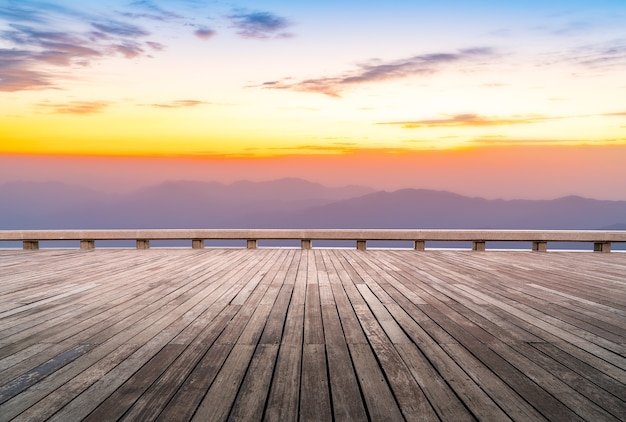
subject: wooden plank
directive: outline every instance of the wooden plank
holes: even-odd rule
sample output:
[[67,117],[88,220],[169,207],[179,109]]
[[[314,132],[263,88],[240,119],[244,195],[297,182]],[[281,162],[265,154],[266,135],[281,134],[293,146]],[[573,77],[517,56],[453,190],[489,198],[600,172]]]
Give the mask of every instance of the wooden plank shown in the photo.
[[[441,334],[432,329],[436,328],[442,330],[439,326],[424,323],[423,317],[419,315],[421,311],[414,305],[399,296],[397,298],[404,307],[397,305],[390,305],[390,310],[394,316],[401,324],[409,336],[432,365],[434,370],[441,376],[463,403],[470,413],[480,420],[509,420],[507,414],[494,402],[494,398],[499,400],[499,394],[504,394],[502,407],[508,408],[517,406],[514,392],[487,368],[484,366],[485,376],[489,378],[478,385],[467,373],[468,369],[467,360],[455,360],[446,353],[442,347],[457,344],[452,338],[437,342],[436,338],[443,338]],[[426,395],[431,395],[431,402],[436,410],[444,408],[448,404],[439,400],[435,401],[435,395],[438,391],[430,392],[433,386],[429,383],[423,386]],[[398,347],[403,353],[408,346],[398,345]]]
[[277,344],[281,343],[285,321],[293,289],[293,284],[284,284],[281,288],[274,305],[271,310],[262,334],[259,343],[264,344]]
[[275,421],[293,421],[297,420],[299,415],[301,359],[302,359],[302,346],[289,343],[282,343],[280,347],[267,404],[264,415],[264,420]]
[[307,283],[306,288],[305,310],[304,327],[303,338],[304,344],[324,344],[324,333],[322,321],[320,302],[318,285],[316,283]]
[[[623,371],[626,367],[626,358],[615,354],[583,338],[560,326],[556,326],[546,322],[542,319],[517,307],[503,301],[495,301],[488,296],[474,289],[467,286],[458,286],[461,288],[488,301],[491,301],[508,314],[512,315],[529,324],[536,326],[541,332],[551,334],[562,339],[567,342],[601,358],[614,365]],[[543,334],[542,338],[546,338]]]
[[380,367],[379,367],[373,352],[367,344],[349,344],[348,346],[359,382],[369,417],[373,420],[388,420],[392,421],[404,419],[402,413],[386,380]]
[[216,344],[214,343],[195,368],[193,372],[187,377],[174,396],[159,415],[156,420],[166,422],[177,420],[186,421],[191,420],[196,410],[232,349],[232,344]]
[[312,255],[312,250],[299,251],[299,263],[297,269],[292,296],[290,301],[275,370],[264,416],[265,420],[297,420],[299,413],[302,356],[305,305],[308,269],[308,257]]
[[279,344],[259,344],[256,349],[248,370],[240,388],[229,416],[229,420],[236,421],[244,421],[261,420],[267,399],[278,352]]
[[281,278],[281,287],[271,311],[261,337],[260,343],[265,344],[278,344],[282,341],[283,331],[287,314],[287,311],[291,301],[299,260],[294,252],[290,253],[283,263],[282,269],[277,274],[277,278]]
[[[57,342],[64,337],[66,342],[100,343],[98,339],[90,336],[90,333],[94,333],[99,331],[108,326],[111,333],[110,326],[117,321],[121,320],[125,317],[136,312],[136,310],[142,308],[138,303],[132,306],[122,305],[126,307],[119,308],[117,305],[108,312],[106,312],[101,308],[96,307],[87,313],[82,313],[75,315],[68,315],[64,318],[70,318],[74,321],[79,321],[69,325],[64,321],[58,324],[56,330],[46,327],[38,327],[38,332],[42,333],[45,337],[39,337],[35,335],[27,341],[23,340],[19,342],[28,344],[37,340],[49,342]],[[154,310],[164,304],[165,298],[160,298],[156,302],[151,304]],[[104,293],[101,300],[106,301],[112,304],[117,303]],[[38,364],[32,360],[28,362],[23,362],[24,365]],[[153,288],[151,294],[159,294],[159,289]],[[40,362],[43,357],[45,360],[45,354],[36,357]],[[173,292],[176,288],[168,288],[167,292]],[[146,292],[150,291],[149,286],[143,290]],[[91,317],[81,321],[86,315]],[[16,367],[12,370],[18,370],[21,368]],[[118,288],[118,290],[124,291],[125,289]],[[194,286],[190,282],[189,287]],[[76,333],[73,337],[72,338],[72,333]],[[133,299],[137,301],[137,296]],[[95,323],[89,321],[99,321]]]
[[475,419],[442,377],[431,365],[426,358],[414,344],[397,344],[396,347],[404,362],[424,392],[440,419],[444,421],[474,421]]
[[[149,388],[145,391],[124,416],[122,420],[155,420],[168,403],[175,395],[180,387],[198,364],[239,308],[239,306],[228,305],[215,319],[207,323],[204,330],[193,341]],[[181,399],[186,401],[186,396]]]
[[50,377],[37,384],[36,389],[48,394],[33,405],[29,406],[30,401],[28,396],[24,394],[17,396],[4,407],[0,413],[0,421],[28,422],[39,420],[46,420],[66,405],[71,398],[75,397],[97,381],[127,357],[136,349],[136,345],[126,345],[119,347],[104,358],[99,360],[85,371],[55,389],[48,381],[55,377]]
[[574,371],[577,375],[570,378],[576,380],[582,378],[586,379],[594,384],[618,398],[622,398],[626,397],[626,384],[618,381],[610,376],[599,368],[590,365],[569,354],[552,344],[548,343],[532,343],[531,346],[539,350],[547,356],[565,366],[570,370]]
[[[141,341],[147,341],[145,345],[112,371],[71,402],[71,404],[63,409],[58,416],[60,418],[68,417],[71,413],[82,414],[90,409],[87,403],[92,403],[99,397],[106,397],[130,375],[134,372],[133,366],[140,365],[145,362],[168,341],[177,335],[180,331],[179,327],[183,327],[187,323],[183,320],[177,319],[182,314],[189,309],[198,301],[202,299],[202,296],[192,296],[188,296],[188,302],[183,306],[171,309],[165,317],[152,324],[149,330],[143,330],[135,339],[143,337],[147,340],[138,340]],[[151,336],[150,329],[154,333],[158,333],[157,336],[148,341]],[[168,326],[173,321],[176,325]],[[177,313],[172,311],[177,308]]]
[[328,251],[328,254],[325,258],[327,269],[331,266],[335,270],[329,276],[329,280],[341,322],[345,339],[348,344],[367,343],[367,340],[362,330],[350,301],[344,288],[344,283],[349,284],[349,277],[345,271],[342,271],[343,268],[334,251]]
[[107,419],[118,419],[128,410],[141,395],[166,369],[180,354],[184,347],[181,345],[173,345],[171,344],[164,347],[131,377],[108,397],[92,412],[87,417],[82,420],[87,421],[101,421]]
[[91,344],[81,344],[66,350],[43,364],[1,386],[0,387],[0,405],[61,368],[69,364],[73,361],[86,353],[95,346]]
[[[544,416],[550,420],[579,420],[575,413],[545,390],[524,375],[524,369],[517,368],[508,361],[471,335],[463,328],[455,324],[446,315],[430,305],[422,305],[420,308],[477,358],[494,373],[507,383],[513,390],[536,408]],[[451,348],[443,345],[450,352]]]
[[329,305],[323,305],[322,310],[329,379],[332,395],[333,417],[339,421],[361,421],[367,418],[353,366],[342,329],[336,307]]
[[303,347],[302,358],[302,367],[300,399],[299,420],[304,421],[328,421],[332,420],[332,412],[327,374],[327,369],[325,347],[323,343],[319,344],[313,343],[305,343]]
[[[541,354],[536,352],[531,348],[518,345],[517,349],[525,351],[527,355],[520,353],[504,343],[494,343],[489,347],[519,370],[527,377],[536,383],[579,416],[584,420],[622,420],[624,419],[610,414],[579,391],[590,385],[580,382],[575,389],[562,380],[561,376],[566,375],[562,370],[556,375],[545,369],[548,364],[553,370],[556,364],[547,359],[542,359]],[[619,406],[616,401],[611,399],[610,395],[601,394],[600,402],[609,409],[615,410]],[[598,399],[599,390],[593,388],[585,391]],[[626,408],[619,410],[622,415],[626,413]],[[539,362],[545,364],[540,367]]]
[[223,421],[227,418],[240,386],[242,382],[249,363],[255,350],[255,346],[244,344],[235,344],[231,352],[199,406],[192,420],[197,421]]

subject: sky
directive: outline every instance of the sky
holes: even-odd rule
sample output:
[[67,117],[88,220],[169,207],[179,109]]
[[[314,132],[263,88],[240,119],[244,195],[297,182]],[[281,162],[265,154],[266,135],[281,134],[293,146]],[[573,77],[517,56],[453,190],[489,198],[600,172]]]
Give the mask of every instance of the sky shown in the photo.
[[411,187],[442,189],[489,198],[549,198],[573,194],[603,199],[626,199],[626,4],[623,0],[427,1],[270,1],[132,0],[68,1],[0,0],[0,183],[15,180],[58,180],[115,192],[165,180],[267,180],[283,177],[299,177],[331,185],[360,184],[388,190]]

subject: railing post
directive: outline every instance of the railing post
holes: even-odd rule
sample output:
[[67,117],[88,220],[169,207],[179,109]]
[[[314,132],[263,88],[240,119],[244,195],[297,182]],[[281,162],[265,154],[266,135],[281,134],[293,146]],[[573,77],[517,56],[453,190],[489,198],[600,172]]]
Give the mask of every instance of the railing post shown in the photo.
[[486,245],[485,241],[473,241],[472,246],[472,250],[475,251],[485,251],[486,249]]
[[203,249],[204,247],[204,240],[202,239],[192,239],[192,249]]
[[256,239],[248,239],[247,242],[247,249],[257,249],[258,244]]
[[307,250],[312,248],[312,241],[309,239],[302,239],[301,242],[301,248],[303,249],[307,249]]
[[80,240],[80,249],[83,250],[91,250],[95,249],[95,241],[93,240]]
[[38,250],[39,248],[39,241],[35,240],[24,240],[23,243],[23,250]]
[[547,241],[533,241],[532,244],[532,250],[538,252],[547,252]]
[[414,243],[414,249],[417,251],[424,251],[425,249],[425,241],[421,240],[415,240]]
[[139,249],[149,249],[150,245],[150,241],[145,239],[140,239],[136,240],[136,248]]
[[366,249],[366,240],[357,240],[357,250],[365,251]]
[[594,252],[598,252],[607,253],[611,251],[611,242],[595,242],[594,245]]

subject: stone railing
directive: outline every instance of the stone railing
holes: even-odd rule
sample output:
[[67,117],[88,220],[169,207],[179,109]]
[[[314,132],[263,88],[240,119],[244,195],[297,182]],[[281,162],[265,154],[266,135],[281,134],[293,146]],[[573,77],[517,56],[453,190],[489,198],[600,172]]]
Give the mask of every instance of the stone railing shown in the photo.
[[256,249],[259,240],[299,240],[303,249],[312,249],[313,241],[326,240],[355,241],[357,249],[365,251],[367,241],[411,241],[415,250],[424,251],[426,241],[472,241],[472,250],[485,251],[487,241],[510,242],[532,242],[532,251],[547,251],[547,242],[589,242],[594,244],[594,252],[611,252],[611,242],[626,242],[626,231],[555,230],[397,230],[313,229],[309,230],[291,229],[261,229],[239,230],[207,229],[142,229],[134,230],[0,230],[0,241],[21,241],[25,250],[39,250],[39,241],[51,241],[72,240],[80,242],[80,249],[89,250],[95,248],[96,241],[127,240],[135,240],[137,249],[149,249],[151,240],[190,240],[193,249],[204,248],[204,240],[245,240],[249,249]]

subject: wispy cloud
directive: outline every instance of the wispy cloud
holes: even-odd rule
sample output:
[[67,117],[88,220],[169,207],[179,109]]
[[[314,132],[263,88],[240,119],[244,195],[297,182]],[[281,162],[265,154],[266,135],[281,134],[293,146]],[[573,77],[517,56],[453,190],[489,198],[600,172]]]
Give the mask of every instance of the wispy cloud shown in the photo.
[[[113,11],[107,15],[97,15],[59,5],[31,0],[25,0],[0,6],[0,17],[9,21],[4,30],[0,30],[0,39],[14,45],[12,48],[0,48],[0,91],[14,91],[58,88],[69,73],[63,67],[77,68],[91,65],[94,61],[108,57],[119,56],[129,59],[141,57],[149,57],[152,52],[164,50],[165,45],[149,39],[150,31],[137,23],[129,21],[129,16]],[[131,6],[140,10],[150,11],[164,19],[178,19],[178,15],[161,9],[150,0],[135,1]],[[62,29],[58,29],[58,23],[64,23]]]
[[206,27],[200,27],[194,31],[194,35],[199,38],[203,40],[207,40],[215,36],[216,35],[216,31]]
[[0,91],[12,92],[24,90],[39,90],[52,88],[54,85],[53,81],[54,77],[49,73],[35,70],[33,63],[37,61],[36,54],[29,51],[19,50],[4,50],[0,49]]
[[193,107],[201,105],[207,105],[212,104],[204,101],[192,100],[176,100],[178,101],[173,101],[165,103],[157,103],[151,104],[149,105],[156,108],[173,109],[180,108]]
[[[4,30],[0,30],[0,40],[13,44],[13,48],[0,48],[0,91],[13,91],[46,89],[58,87],[62,80],[68,73],[60,68],[66,67],[75,68],[90,65],[94,60],[112,56],[120,56],[130,59],[148,55],[147,50],[158,51],[164,48],[162,44],[144,39],[151,34],[148,30],[134,23],[124,21],[113,14],[109,17],[89,15],[77,10],[57,5],[28,0],[12,3],[6,6],[0,6],[0,19],[9,20]],[[68,27],[79,28],[72,31],[54,29],[57,22],[76,22]]]
[[165,49],[165,45],[164,45],[160,43],[151,41],[147,41],[145,44],[152,49],[156,51],[161,51]]
[[[108,57],[122,57],[128,59],[147,57],[165,49],[165,45],[151,38],[153,32],[160,33],[163,24],[177,25],[189,34],[203,40],[211,39],[217,34],[216,30],[200,22],[197,16],[182,16],[179,7],[172,11],[153,0],[131,0],[124,9],[95,14],[70,2],[65,5],[39,0],[22,0],[16,1],[0,2],[0,43],[5,48],[0,48],[0,91],[34,90],[60,88],[70,73],[61,67],[77,68],[91,65]],[[291,36],[285,30],[292,25],[287,19],[269,12],[237,9],[224,17],[241,37],[253,39],[276,38]],[[178,0],[197,13],[207,2],[194,0]],[[153,31],[146,25],[155,23],[149,21],[158,21],[160,26]]]
[[562,117],[551,117],[531,115],[529,116],[515,116],[505,117],[483,116],[475,114],[460,114],[440,119],[429,119],[410,121],[384,122],[379,124],[396,125],[411,129],[429,127],[471,127],[494,126],[498,126],[535,123],[547,120],[559,119]]
[[319,93],[339,98],[341,92],[355,85],[379,82],[413,76],[420,76],[429,75],[437,72],[447,65],[455,64],[455,65],[495,56],[495,52],[489,48],[473,48],[460,50],[455,53],[439,53],[418,55],[403,59],[385,62],[380,60],[372,60],[366,63],[360,64],[354,69],[343,74],[335,76],[293,81],[289,78],[275,81],[269,81],[257,86],[268,89],[286,89],[295,91]]
[[269,12],[261,12],[237,11],[229,16],[230,20],[240,36],[246,38],[265,39],[275,37],[282,38],[291,36],[291,34],[286,32],[281,32],[292,25],[287,19]]
[[170,21],[183,19],[183,17],[177,13],[166,10],[160,7],[152,1],[148,0],[139,0],[131,3],[131,7],[135,8],[140,12],[122,12],[121,15],[126,17],[147,19],[159,21]]
[[51,113],[62,114],[88,115],[92,114],[96,114],[101,112],[108,107],[110,103],[105,101],[73,101],[66,103],[42,103],[36,104],[39,108]]
[[550,65],[564,63],[572,64],[578,66],[578,69],[585,69],[597,72],[610,71],[623,69],[626,65],[626,38],[620,38],[598,43],[588,44],[567,50],[548,53],[541,57],[538,61],[543,65]]
[[604,43],[588,45],[581,47],[574,52],[572,59],[582,65],[589,66],[593,68],[613,68],[626,66],[626,38],[614,40]]
[[133,38],[146,36],[149,35],[149,32],[142,28],[136,25],[118,21],[109,20],[105,22],[93,22],[91,25],[98,30],[108,34],[124,37],[129,37]]
[[415,129],[431,127],[476,127],[499,126],[517,125],[526,124],[532,124],[547,121],[577,118],[596,117],[600,116],[611,117],[626,116],[626,112],[618,112],[616,113],[608,113],[581,115],[559,116],[528,115],[500,116],[484,116],[476,114],[461,114],[451,115],[445,118],[439,119],[428,119],[408,121],[383,122],[378,124],[385,125],[396,125],[408,129]]
[[609,138],[593,140],[585,139],[520,139],[500,138],[502,139],[482,137],[470,141],[467,145],[474,146],[558,146],[570,146],[574,145],[601,146],[613,146],[626,145],[626,138]]
[[128,59],[132,59],[142,55],[145,51],[140,44],[132,41],[126,41],[126,42],[112,46],[113,50]]

